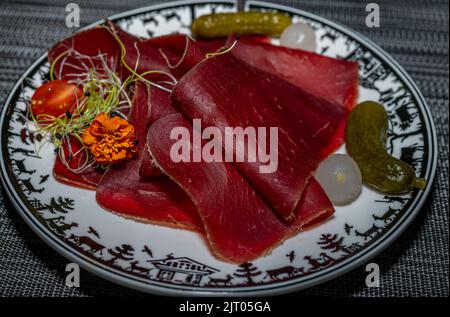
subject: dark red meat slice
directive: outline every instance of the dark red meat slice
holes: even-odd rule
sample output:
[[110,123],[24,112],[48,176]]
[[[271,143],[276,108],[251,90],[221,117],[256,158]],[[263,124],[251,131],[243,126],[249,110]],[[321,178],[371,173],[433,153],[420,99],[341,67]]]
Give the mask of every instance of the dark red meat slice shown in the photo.
[[147,148],[145,148],[143,154],[143,155],[139,169],[139,174],[143,176],[147,176],[149,177],[163,175],[162,171],[159,168],[155,163],[154,159],[152,157]]
[[322,223],[330,218],[333,214],[335,210],[330,200],[320,185],[314,177],[311,177],[308,183],[304,193],[295,211],[295,219],[290,223],[297,231],[297,227],[302,230],[305,230],[311,227]]
[[[147,125],[149,126],[153,123],[158,119],[171,114],[179,113],[172,105],[170,99],[170,94],[162,89],[154,88],[151,90],[149,104],[150,104],[149,111],[147,118]],[[161,175],[161,171],[156,165],[155,167],[154,161],[146,148],[143,153],[142,161],[139,172],[141,175],[148,176],[154,176]]]
[[[203,60],[205,59],[207,54],[216,52],[222,49],[226,48],[226,39],[200,40],[194,40],[187,35],[179,34],[171,34],[173,35],[162,36],[146,40],[145,42],[158,48],[165,59],[172,73],[176,78],[180,78],[191,69]],[[260,42],[267,42],[270,40],[266,37],[254,36],[249,36],[252,40]]]
[[55,77],[59,79],[71,80],[86,76],[90,68],[94,67],[100,71],[103,67],[101,60],[98,58],[99,54],[105,54],[104,59],[109,68],[113,71],[119,71],[118,66],[121,54],[119,46],[107,27],[103,26],[98,26],[75,34],[55,44],[48,52],[48,59],[51,64],[56,61],[55,68]]
[[[352,109],[356,104],[358,93],[358,63],[328,57],[314,53],[297,49],[292,49],[263,42],[254,38],[245,36],[240,38],[238,44],[232,50],[233,55],[255,67],[277,76],[301,88],[314,96],[320,97],[343,106],[348,109]],[[227,46],[231,45],[235,38],[231,37],[228,41]]]
[[176,78],[180,78],[204,59],[206,58],[204,50],[193,40],[189,37],[185,35],[184,34],[183,39],[179,34],[176,38],[176,41],[184,43],[183,51],[178,48],[168,47],[169,48],[162,47],[160,51],[163,57],[166,59],[168,67],[169,67],[172,73]]
[[[165,46],[160,50],[167,60],[169,67],[174,75],[178,78],[180,78],[191,69],[206,58],[206,49],[219,48],[224,46],[225,40],[221,39],[208,41],[194,41],[187,36],[179,35],[171,35],[173,36],[160,37],[155,43],[162,46],[166,41],[171,44]],[[342,120],[340,125],[336,127],[336,131],[331,139],[329,134],[323,133],[316,136],[318,142],[327,144],[322,148],[321,155],[323,159],[338,148],[343,142],[345,126],[345,122]],[[244,39],[250,40],[254,43],[263,43],[267,44],[268,41],[266,37],[252,36],[248,36]],[[330,122],[334,121],[333,117],[337,111],[330,112],[322,111],[323,115],[330,117]],[[174,113],[170,106],[165,106],[166,113]],[[305,123],[313,127],[318,123],[309,121]],[[185,46],[182,51],[179,42],[186,42]],[[233,50],[239,50],[240,45],[239,41]],[[328,82],[332,83],[334,79],[328,77]],[[161,116],[153,116],[152,121]],[[253,56],[248,56],[247,60],[251,60]]]
[[272,75],[256,69],[236,59],[230,54],[223,54],[204,61],[195,67],[180,80],[174,88],[171,97],[175,106],[191,119],[200,118],[204,129],[208,126],[218,127],[224,136],[224,127],[278,127],[278,169],[273,173],[259,173],[260,162],[250,163],[247,158],[243,163],[235,162],[234,164],[247,178],[258,192],[286,219],[291,219],[308,181],[324,153],[333,141],[338,131],[345,123],[347,111],[341,107],[310,95],[298,88]]
[[[211,53],[227,47],[226,42],[227,44],[227,39],[225,38],[221,38],[217,39],[197,39],[195,42],[207,53]],[[253,39],[251,40],[258,41],[268,43],[272,40],[268,37],[255,35],[246,35],[246,38]],[[235,38],[234,36],[233,39]]]
[[146,120],[148,109],[148,98],[149,90],[143,85],[137,84],[131,112],[129,122],[135,126],[137,138],[139,142],[138,154],[132,159],[123,163],[119,166],[111,167],[104,176],[98,186],[96,197],[99,205],[106,209],[122,216],[145,222],[157,223],[162,225],[182,227],[202,232],[203,228],[195,207],[187,195],[174,183],[166,177],[150,178],[139,176],[139,170],[145,145],[147,131]]
[[[161,71],[170,74],[170,70],[167,65],[166,61],[160,53],[159,48],[144,40],[138,38],[122,30],[111,22],[106,26],[101,26],[92,28],[78,33],[59,42],[49,50],[49,63],[54,62],[61,54],[66,52],[66,55],[57,61],[55,65],[55,74],[58,79],[65,79],[69,80],[83,77],[90,68],[94,67],[102,72],[102,65],[99,55],[103,54],[108,66],[111,70],[117,72],[124,79],[131,75],[131,71],[121,63],[122,51],[118,41],[113,34],[115,34],[123,45],[126,52],[124,59],[127,65],[139,74],[149,71]],[[144,76],[153,82],[171,79],[167,75],[160,73],[155,73]],[[84,55],[81,58],[79,54]]]
[[[139,60],[137,72],[141,73],[152,70],[160,70],[173,74],[177,79],[182,76],[205,57],[203,50],[189,37],[183,34],[173,34],[161,36],[143,40],[137,38],[125,32],[110,22],[110,27],[117,35],[125,46],[127,51],[126,57],[126,61],[128,65],[135,69],[137,60]],[[154,79],[155,75],[149,78]],[[224,43],[222,39],[222,47]]]
[[226,41],[227,40],[221,39],[213,39],[211,40],[196,40],[195,42],[201,47],[204,52],[209,53],[215,52],[219,50],[224,47],[225,47]]
[[198,212],[203,222],[210,248],[217,257],[227,262],[240,263],[250,261],[268,253],[277,245],[300,230],[304,226],[315,219],[324,215],[328,216],[333,212],[333,208],[328,199],[314,179],[306,191],[305,199],[296,212],[297,216],[292,224],[287,224],[280,220],[274,212],[268,207],[240,173],[236,171],[231,163],[213,162],[185,163],[187,162],[174,163],[170,157],[171,147],[175,141],[170,139],[170,133],[173,128],[184,127],[190,130],[192,136],[192,128],[186,119],[179,115],[170,115],[159,120],[149,128],[149,147],[152,154],[167,175],[185,190],[195,204]]
[[[98,168],[89,168],[81,173],[75,173],[68,169],[61,159],[59,155],[56,155],[56,157],[53,169],[53,176],[59,181],[66,184],[87,189],[95,189],[104,173],[104,171]],[[66,159],[67,157],[68,164],[71,169],[76,169],[84,164],[86,155],[84,151],[78,151],[82,148],[80,143],[75,137],[70,137],[69,140],[73,155],[70,155],[67,142],[63,142],[61,146]]]
[[[199,63],[206,58],[207,54],[216,52],[226,48],[227,39],[199,40],[194,40],[187,35],[177,34],[163,36],[146,40],[146,42],[159,48],[162,55],[165,59],[172,73],[176,78],[180,78]],[[258,36],[247,36],[256,42],[270,42],[269,38]]]
[[[158,46],[153,45],[150,40],[142,40],[122,30],[114,24],[110,22],[109,25],[110,30],[115,33],[124,46],[126,51],[125,57],[125,61],[128,66],[138,74],[142,74],[149,71],[161,71],[170,74],[170,70],[167,65],[166,61],[161,54]],[[170,80],[170,77],[162,73],[154,73],[143,76],[153,82],[157,82],[163,80]],[[131,71],[123,66],[122,68],[122,78],[125,78],[131,75]],[[171,41],[168,37],[165,41]],[[159,42],[164,43],[162,39]]]
[[186,45],[186,35],[178,33],[174,33],[176,34],[172,34],[155,37],[148,39],[142,41],[157,48],[162,49],[166,51],[170,51],[175,54],[179,56],[183,55]]
[[170,93],[155,87],[156,88],[152,88],[150,95],[150,107],[147,120],[147,124],[150,125],[158,119],[164,116],[171,114],[178,113],[178,112],[172,105],[170,99]]
[[[182,76],[204,58],[204,53],[190,38],[185,35],[177,34],[158,37],[146,40],[146,43],[159,48],[160,53],[166,61],[167,65],[174,76],[178,78]],[[156,88],[151,91],[151,98],[150,107],[147,120],[148,126],[157,120],[167,115],[179,113],[172,105],[169,92]],[[139,171],[140,174],[146,176],[154,176],[161,175],[161,170],[154,165],[154,160],[146,149],[144,152]]]

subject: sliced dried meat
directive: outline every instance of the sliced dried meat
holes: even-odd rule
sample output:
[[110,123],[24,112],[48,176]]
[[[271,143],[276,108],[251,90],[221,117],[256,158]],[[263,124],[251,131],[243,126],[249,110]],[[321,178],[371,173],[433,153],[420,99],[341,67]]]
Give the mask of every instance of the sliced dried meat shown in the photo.
[[[204,225],[209,245],[213,253],[222,260],[235,263],[247,262],[266,254],[283,241],[296,233],[304,226],[316,219],[328,217],[333,213],[333,208],[327,197],[315,180],[308,186],[304,200],[296,211],[296,218],[290,225],[282,221],[265,203],[239,172],[235,169],[231,163],[217,162],[181,162],[175,163],[170,156],[171,148],[175,141],[170,139],[171,129],[183,127],[189,130],[192,136],[192,128],[187,120],[180,114],[163,117],[149,128],[149,148],[153,156],[166,174],[180,186],[189,196],[195,204]],[[191,141],[190,149],[194,148]]]
[[[241,60],[257,68],[277,76],[301,88],[311,94],[317,97],[323,98],[343,106],[348,109],[352,109],[356,104],[358,93],[358,64],[355,62],[332,58],[322,55],[298,49],[293,49],[275,45],[250,37],[243,36],[239,39],[238,44],[232,49],[232,54]],[[227,48],[236,39],[233,35],[228,41]]]
[[153,158],[149,152],[147,148],[145,148],[139,169],[139,173],[140,175],[150,177],[163,175],[162,171],[159,168],[155,163],[154,159]]
[[113,71],[119,71],[118,66],[121,54],[119,45],[106,26],[99,26],[79,32],[55,44],[48,52],[48,59],[51,64],[54,63],[55,77],[59,79],[71,80],[83,78],[89,73],[89,69],[94,68],[100,71],[104,71],[103,66],[104,62]]
[[191,119],[200,118],[204,129],[209,126],[218,127],[225,136],[225,127],[239,128],[254,127],[278,127],[278,167],[274,173],[260,173],[261,162],[250,162],[246,156],[244,162],[234,162],[234,164],[271,206],[286,219],[291,219],[308,181],[320,160],[345,124],[347,111],[340,106],[310,95],[299,88],[273,75],[261,71],[237,59],[230,54],[224,54],[204,60],[183,77],[174,88],[171,96],[174,106]]
[[218,51],[222,48],[225,47],[226,41],[223,39],[214,39],[210,40],[196,40],[195,42],[202,48],[204,52],[209,53],[217,52]]
[[170,51],[175,54],[179,56],[183,55],[186,45],[186,34],[175,33],[174,34],[164,35],[150,38],[142,41],[159,49],[164,49],[162,50]]
[[[154,73],[150,73],[144,76],[148,80],[157,83],[160,81],[168,80],[172,79],[165,74],[170,74],[170,70],[167,65],[166,61],[161,54],[158,47],[151,43],[155,39],[144,40],[134,36],[124,31],[113,23],[109,22],[108,25],[110,30],[116,35],[123,45],[126,51],[124,58],[126,64],[138,74],[143,74],[150,71],[159,71]],[[128,68],[122,66],[122,80],[132,74]],[[158,40],[162,43],[171,41],[169,37],[164,37],[164,40],[160,39]]]
[[147,120],[147,124],[150,125],[158,119],[164,116],[171,114],[178,113],[178,112],[172,105],[170,99],[170,93],[166,91],[156,88],[152,88],[150,94],[150,106],[148,115]]
[[[219,38],[217,39],[197,39],[195,42],[207,53],[217,52],[218,51],[222,49],[226,49],[227,47],[227,43],[231,42],[225,38]],[[268,43],[272,42],[271,41],[270,37],[255,35],[246,35],[245,37],[252,40],[257,41]],[[235,36],[231,37],[234,41],[235,37]]]
[[110,167],[102,179],[98,186],[96,197],[98,204],[106,209],[122,216],[145,222],[156,223],[168,226],[175,226],[197,231],[203,231],[203,227],[194,205],[184,191],[168,178],[163,176],[156,178],[143,177],[139,173],[147,132],[146,121],[148,109],[148,100],[149,88],[141,84],[137,84],[131,112],[129,122],[134,125],[139,143],[138,153],[134,158],[122,163],[118,166]]
[[154,73],[144,76],[153,82],[165,81],[172,79],[165,74],[170,74],[170,70],[167,65],[166,61],[161,54],[158,47],[152,45],[149,41],[143,40],[124,31],[114,24],[110,22],[105,26],[98,26],[75,34],[59,42],[50,49],[48,57],[50,63],[55,62],[55,74],[56,78],[61,79],[71,80],[83,78],[89,73],[89,69],[94,68],[101,74],[105,72],[103,65],[104,61],[110,70],[119,74],[122,79],[124,79],[131,75],[131,71],[122,64],[122,52],[120,44],[114,35],[119,39],[125,49],[125,55],[123,58],[128,66],[139,74],[149,71],[159,71],[159,73]]
[[194,67],[204,59],[206,58],[205,53],[201,46],[196,43],[196,42],[186,35],[182,36],[178,35],[175,40],[179,43],[184,43],[183,50],[180,50],[180,47],[175,48],[167,47],[169,48],[164,47],[160,48],[160,51],[172,73],[176,78],[180,78]]
[[[152,88],[150,93],[149,106],[150,104],[147,119],[147,125],[149,126],[157,120],[165,116],[172,114],[179,113],[172,105],[170,99],[170,93],[160,89],[156,88]],[[141,164],[139,171],[140,174],[146,176],[157,176],[162,174],[160,169],[154,164],[154,160],[149,153],[146,147],[143,153]]]

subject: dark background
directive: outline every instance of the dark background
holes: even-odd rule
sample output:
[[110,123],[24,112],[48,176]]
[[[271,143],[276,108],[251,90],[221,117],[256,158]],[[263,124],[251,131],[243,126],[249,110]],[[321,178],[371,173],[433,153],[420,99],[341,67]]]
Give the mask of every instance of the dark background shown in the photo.
[[[437,128],[439,152],[438,168],[432,191],[421,212],[399,239],[373,260],[380,265],[382,275],[379,288],[367,288],[364,283],[366,274],[363,266],[332,281],[310,289],[286,295],[292,297],[317,295],[334,296],[449,296],[449,179],[448,142],[449,52],[449,10],[448,1],[305,1],[299,1],[275,1],[314,13],[347,26],[363,34],[386,50],[404,67],[418,85],[429,105]],[[65,266],[69,262],[40,240],[22,220],[9,201],[2,188],[0,195],[0,296],[92,296],[121,295],[136,296],[145,295],[107,282],[85,271],[81,271],[81,288],[65,288]],[[81,26],[120,12],[163,1],[134,0],[105,1],[101,0],[11,1],[0,0],[0,107],[2,107],[9,91],[24,70],[50,46],[73,31],[65,27],[65,7],[68,2],[77,2],[81,9]],[[368,2],[376,2],[380,7],[381,28],[370,28],[365,27],[365,7]]]

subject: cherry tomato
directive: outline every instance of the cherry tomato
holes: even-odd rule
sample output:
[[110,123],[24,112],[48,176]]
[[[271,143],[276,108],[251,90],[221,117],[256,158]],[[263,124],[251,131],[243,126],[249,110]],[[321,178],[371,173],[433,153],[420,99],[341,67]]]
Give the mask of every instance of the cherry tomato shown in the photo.
[[46,83],[39,87],[34,93],[31,99],[31,109],[35,117],[44,114],[56,117],[58,117],[66,113],[66,111],[71,111],[78,100],[79,102],[83,96],[83,92],[81,88],[64,80],[54,80]]

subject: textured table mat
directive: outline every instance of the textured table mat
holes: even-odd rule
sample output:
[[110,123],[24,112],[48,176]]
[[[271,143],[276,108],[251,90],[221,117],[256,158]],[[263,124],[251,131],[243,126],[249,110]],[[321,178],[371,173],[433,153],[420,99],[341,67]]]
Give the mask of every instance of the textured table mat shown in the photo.
[[[375,1],[380,5],[381,27],[370,29],[365,26],[365,6],[368,1],[303,1],[278,1],[276,2],[299,8],[341,23],[365,35],[386,50],[405,68],[415,81],[424,95],[431,109],[437,130],[439,147],[438,169],[432,192],[419,215],[399,239],[373,260],[381,266],[381,288],[366,288],[364,266],[322,285],[303,291],[287,295],[293,297],[317,295],[334,296],[449,296],[449,166],[448,155],[449,69],[448,0],[434,1]],[[81,288],[65,288],[65,267],[68,261],[54,251],[36,236],[16,212],[2,189],[0,195],[0,296],[124,296],[139,296],[143,294],[124,288],[103,280],[85,271],[81,272]],[[99,0],[81,1],[55,0],[12,1],[0,0],[0,106],[2,107],[8,93],[24,70],[51,45],[71,32],[65,25],[65,7],[68,2],[77,2],[81,9],[81,26],[116,13],[152,4],[156,1],[143,0],[109,1]]]

